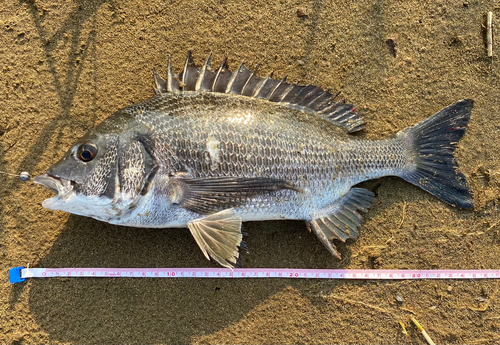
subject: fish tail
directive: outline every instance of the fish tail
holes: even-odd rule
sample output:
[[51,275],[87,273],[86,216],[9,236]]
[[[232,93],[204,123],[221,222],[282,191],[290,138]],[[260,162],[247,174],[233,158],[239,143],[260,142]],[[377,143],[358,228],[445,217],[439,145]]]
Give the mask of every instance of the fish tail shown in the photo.
[[413,184],[420,187],[440,199],[454,206],[470,209],[474,207],[474,199],[465,177],[460,171],[454,156],[456,145],[465,133],[470,117],[473,106],[473,100],[465,99],[447,107],[414,126],[399,133],[404,139],[410,141],[414,149],[412,156],[412,169],[407,170],[400,177]]

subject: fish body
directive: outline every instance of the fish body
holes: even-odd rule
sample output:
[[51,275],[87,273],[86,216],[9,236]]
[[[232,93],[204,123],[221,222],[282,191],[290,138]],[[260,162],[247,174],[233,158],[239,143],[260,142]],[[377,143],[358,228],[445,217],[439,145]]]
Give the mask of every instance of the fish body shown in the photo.
[[114,224],[149,228],[188,227],[207,258],[212,258],[224,266],[233,267],[237,264],[238,248],[242,244],[241,221],[281,219],[304,220],[333,255],[340,257],[332,241],[357,238],[362,219],[361,215],[372,203],[374,196],[370,190],[352,187],[363,181],[384,176],[398,176],[421,187],[452,205],[467,208],[473,207],[473,200],[464,177],[458,170],[453,154],[456,143],[464,134],[473,104],[470,99],[457,102],[415,126],[383,140],[364,140],[350,134],[363,128],[364,122],[350,105],[334,101],[331,94],[315,87],[291,85],[283,81],[257,77],[242,65],[233,73],[229,71],[225,62],[215,72],[210,69],[210,57],[201,70],[196,68],[189,53],[184,70],[180,75],[173,75],[170,63],[166,81],[155,74],[155,96],[142,102],[123,108],[97,126],[77,142],[60,161],[34,180],[58,193],[55,197],[44,201],[43,207],[91,217]]

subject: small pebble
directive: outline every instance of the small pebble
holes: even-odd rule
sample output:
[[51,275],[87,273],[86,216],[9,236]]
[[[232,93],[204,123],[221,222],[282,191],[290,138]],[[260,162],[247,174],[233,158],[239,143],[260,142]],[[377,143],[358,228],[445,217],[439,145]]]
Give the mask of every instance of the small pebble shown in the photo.
[[306,8],[302,7],[298,7],[300,8],[297,8],[296,13],[298,18],[304,18],[308,17],[309,14]]
[[19,176],[22,181],[28,181],[30,178],[30,174],[27,172],[21,172]]
[[398,41],[396,36],[390,36],[386,41],[386,43],[389,48],[390,53],[392,54],[395,59],[397,57],[398,45]]

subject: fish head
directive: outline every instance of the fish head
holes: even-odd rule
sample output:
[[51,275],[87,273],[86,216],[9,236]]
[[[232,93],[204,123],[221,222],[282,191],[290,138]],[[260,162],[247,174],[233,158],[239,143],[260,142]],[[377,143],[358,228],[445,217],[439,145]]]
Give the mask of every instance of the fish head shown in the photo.
[[91,131],[70,148],[60,160],[48,169],[46,173],[35,178],[34,182],[43,186],[56,193],[54,197],[45,200],[42,205],[46,208],[54,210],[60,210],[75,214],[92,217],[103,221],[117,215],[120,211],[114,201],[117,183],[119,134],[115,133],[98,133]]

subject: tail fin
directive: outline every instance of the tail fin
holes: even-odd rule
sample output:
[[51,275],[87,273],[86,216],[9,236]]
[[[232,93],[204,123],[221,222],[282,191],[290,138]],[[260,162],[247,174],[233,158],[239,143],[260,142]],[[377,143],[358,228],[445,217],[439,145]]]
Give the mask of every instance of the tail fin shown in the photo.
[[470,189],[467,184],[465,177],[458,169],[458,165],[454,157],[454,152],[457,144],[464,134],[468,123],[473,105],[473,100],[466,99],[449,106],[411,128],[405,130],[404,135],[412,140],[416,151],[414,163],[416,169],[400,177],[452,205],[463,208],[474,208],[474,201]]

